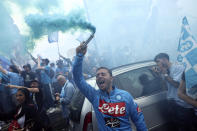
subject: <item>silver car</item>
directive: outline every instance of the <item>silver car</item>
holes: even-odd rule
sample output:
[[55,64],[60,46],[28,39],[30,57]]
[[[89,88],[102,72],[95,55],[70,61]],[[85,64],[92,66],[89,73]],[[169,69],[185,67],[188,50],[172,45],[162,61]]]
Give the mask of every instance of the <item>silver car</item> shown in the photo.
[[[169,121],[167,114],[167,104],[166,97],[167,89],[165,86],[165,82],[151,69],[157,64],[152,61],[141,62],[127,65],[112,69],[114,80],[114,84],[119,88],[127,91],[135,98],[135,102],[138,103],[139,107],[142,109],[147,127],[151,131],[169,131],[171,127]],[[79,97],[75,98],[75,104],[78,105],[76,108],[71,111],[71,120],[72,130],[77,131],[97,131],[98,129],[97,124],[97,120],[92,106],[88,99],[79,93]],[[96,76],[86,80],[92,87],[98,89],[96,82]],[[132,122],[132,129],[136,131],[135,127]]]

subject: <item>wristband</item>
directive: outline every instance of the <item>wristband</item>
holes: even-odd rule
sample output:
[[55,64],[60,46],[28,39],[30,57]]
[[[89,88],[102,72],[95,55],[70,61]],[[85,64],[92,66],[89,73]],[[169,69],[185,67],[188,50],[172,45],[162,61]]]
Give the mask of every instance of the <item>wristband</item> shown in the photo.
[[77,56],[79,57],[83,57],[83,54],[82,53],[78,53]]

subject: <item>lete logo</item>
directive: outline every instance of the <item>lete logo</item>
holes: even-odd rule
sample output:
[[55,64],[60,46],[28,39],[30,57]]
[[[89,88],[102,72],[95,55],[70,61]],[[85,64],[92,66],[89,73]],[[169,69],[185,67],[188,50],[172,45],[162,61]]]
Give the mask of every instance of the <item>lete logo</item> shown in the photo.
[[103,113],[104,114],[116,117],[123,116],[125,115],[125,104],[124,102],[116,103],[108,103],[103,100],[99,100],[99,111]]

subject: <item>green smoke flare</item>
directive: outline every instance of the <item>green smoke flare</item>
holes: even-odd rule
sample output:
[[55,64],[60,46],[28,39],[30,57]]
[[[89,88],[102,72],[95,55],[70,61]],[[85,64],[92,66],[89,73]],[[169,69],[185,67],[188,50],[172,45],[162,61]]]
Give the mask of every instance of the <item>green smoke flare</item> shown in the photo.
[[90,30],[91,32],[95,32],[96,28],[94,26],[87,22],[85,17],[83,11],[74,11],[67,15],[68,16],[53,14],[55,15],[37,15],[37,14],[26,16],[25,19],[26,23],[27,23],[31,30],[31,34],[33,39],[38,39],[42,37],[43,35],[47,35],[52,32],[59,31],[65,32],[70,30],[72,29],[76,30],[80,29],[85,30]]

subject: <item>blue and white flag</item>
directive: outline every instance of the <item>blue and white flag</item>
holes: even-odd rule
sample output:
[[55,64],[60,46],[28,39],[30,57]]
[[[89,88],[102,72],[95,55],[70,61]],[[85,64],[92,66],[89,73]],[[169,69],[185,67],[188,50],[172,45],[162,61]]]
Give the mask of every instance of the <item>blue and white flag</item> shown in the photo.
[[48,41],[49,43],[58,42],[58,32],[53,32],[49,34],[48,35]]
[[189,94],[196,97],[197,95],[197,43],[193,36],[192,35],[191,30],[190,30],[188,22],[186,17],[184,17],[182,21],[181,36],[180,35],[178,50],[179,54],[177,58],[178,62],[182,62],[185,66],[185,73],[186,87]]

